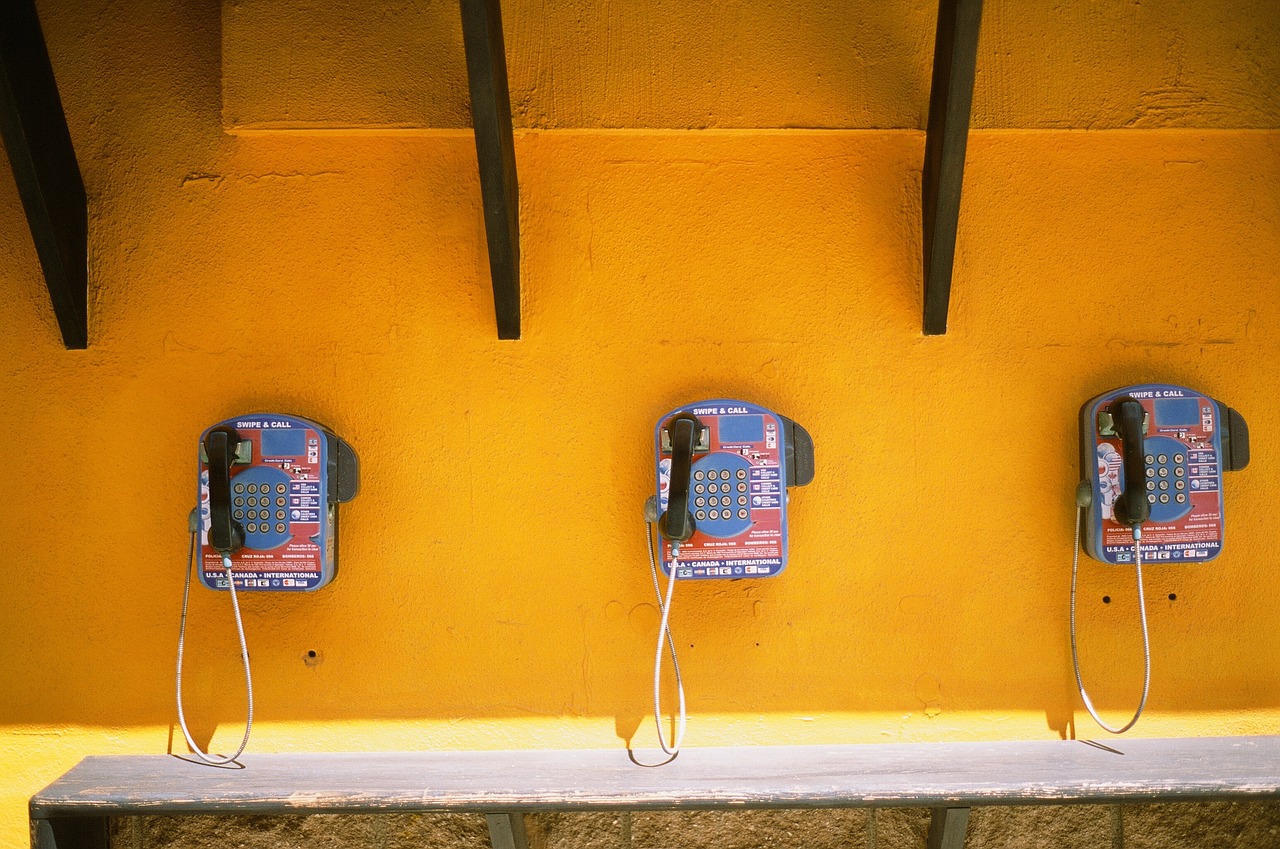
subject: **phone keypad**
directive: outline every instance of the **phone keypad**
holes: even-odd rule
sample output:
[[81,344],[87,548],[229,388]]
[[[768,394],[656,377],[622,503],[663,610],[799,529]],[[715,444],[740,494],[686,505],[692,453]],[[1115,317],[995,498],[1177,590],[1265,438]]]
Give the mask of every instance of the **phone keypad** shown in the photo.
[[1147,465],[1147,499],[1151,507],[1151,520],[1155,522],[1170,522],[1182,518],[1193,509],[1186,489],[1187,457],[1183,443],[1170,437],[1157,436],[1146,439],[1147,452],[1144,458]]
[[692,469],[694,515],[698,531],[715,538],[726,538],[736,536],[746,531],[752,524],[747,495],[750,463],[740,455],[724,452],[715,452],[704,456],[697,460]]
[[246,548],[258,550],[274,549],[290,540],[290,524],[287,517],[288,494],[292,479],[287,472],[273,466],[251,466],[235,476],[232,481],[232,517],[243,523]]

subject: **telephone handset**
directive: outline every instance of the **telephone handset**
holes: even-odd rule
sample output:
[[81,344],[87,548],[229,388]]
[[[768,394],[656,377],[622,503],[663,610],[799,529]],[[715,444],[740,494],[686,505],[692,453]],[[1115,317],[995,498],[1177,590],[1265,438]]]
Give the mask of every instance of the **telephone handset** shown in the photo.
[[[791,420],[754,404],[735,400],[713,399],[681,407],[662,416],[655,427],[656,494],[646,502],[650,567],[661,616],[654,662],[654,714],[660,748],[673,759],[679,753],[687,719],[684,689],[674,642],[668,625],[676,580],[765,577],[777,575],[786,566],[788,543],[785,488],[807,484],[814,478],[814,446],[808,432]],[[677,727],[669,744],[662,728],[660,690],[664,641],[672,659],[679,703]],[[669,576],[664,600],[659,581],[653,529],[656,524],[660,543],[662,571]]]
[[[353,499],[359,487],[359,463],[351,446],[322,425],[296,416],[259,413],[228,419],[203,431],[198,446],[198,505],[190,515],[191,546],[183,598],[177,657],[175,689],[179,726],[190,749],[199,760],[215,767],[234,763],[247,746],[253,722],[253,689],[248,650],[237,595],[238,590],[311,591],[331,582],[337,569],[337,505]],[[240,747],[229,756],[213,755],[200,749],[188,729],[183,705],[182,676],[191,573],[198,558],[201,581],[208,588],[229,590],[240,645],[246,685],[247,717]]]
[[1117,389],[1090,400],[1081,408],[1081,496],[1086,512],[1083,546],[1090,557],[1111,564],[1133,563],[1133,530],[1139,528],[1144,561],[1203,562],[1217,557],[1223,542],[1222,472],[1241,470],[1249,463],[1249,432],[1244,417],[1228,406],[1189,389],[1166,384],[1144,384]]
[[[1120,734],[1134,726],[1145,707],[1150,685],[1150,645],[1141,566],[1152,561],[1168,563],[1204,563],[1218,555],[1223,544],[1224,518],[1222,491],[1222,472],[1245,469],[1249,461],[1248,425],[1238,411],[1185,387],[1152,383],[1119,388],[1090,399],[1080,411],[1080,466],[1083,479],[1076,489],[1077,512],[1070,601],[1070,630],[1073,664],[1077,685],[1087,711],[1105,731]],[[1076,639],[1076,602],[1080,547],[1091,557],[1109,565],[1132,564],[1135,569],[1144,658],[1143,690],[1136,711],[1125,725],[1115,728],[1102,721],[1083,684]]]
[[670,574],[673,545],[679,550],[680,578],[712,579],[774,576],[786,567],[788,540],[786,487],[807,485],[814,477],[813,441],[805,429],[786,417],[746,402],[718,398],[682,407],[663,415],[655,428],[656,479],[660,534],[669,542],[662,546],[662,569]]
[[201,525],[201,581],[213,590],[229,588],[222,556],[229,553],[236,590],[311,591],[327,585],[337,573],[338,504],[354,499],[359,486],[359,463],[350,445],[324,426],[300,417],[276,414],[253,414],[226,420],[205,430],[199,441]]

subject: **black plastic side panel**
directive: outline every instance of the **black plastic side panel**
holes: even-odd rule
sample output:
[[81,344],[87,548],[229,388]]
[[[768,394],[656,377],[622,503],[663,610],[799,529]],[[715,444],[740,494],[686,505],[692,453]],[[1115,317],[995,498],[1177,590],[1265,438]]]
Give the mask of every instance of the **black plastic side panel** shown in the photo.
[[1217,403],[1221,411],[1222,431],[1221,436],[1223,452],[1223,471],[1241,471],[1248,465],[1250,458],[1249,430],[1246,422],[1241,414],[1219,401]]
[[804,428],[785,416],[778,416],[784,421],[785,437],[785,451],[787,467],[787,486],[802,486],[811,482],[815,475],[815,467],[814,444],[811,437]]

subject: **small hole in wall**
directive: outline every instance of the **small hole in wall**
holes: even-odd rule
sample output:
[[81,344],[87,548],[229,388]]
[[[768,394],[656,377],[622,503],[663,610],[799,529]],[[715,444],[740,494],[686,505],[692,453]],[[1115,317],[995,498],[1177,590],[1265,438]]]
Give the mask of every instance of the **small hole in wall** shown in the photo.
[[317,650],[308,650],[303,653],[301,658],[304,664],[310,668],[314,668],[323,663],[323,653]]
[[1104,604],[1110,604],[1111,600],[1110,596],[1103,596],[1102,600]]
[[308,658],[314,658],[317,656],[317,652],[314,650],[309,650],[307,653]]
[[1168,600],[1172,601],[1176,601],[1177,599],[1177,594],[1175,593],[1169,593],[1168,596]]

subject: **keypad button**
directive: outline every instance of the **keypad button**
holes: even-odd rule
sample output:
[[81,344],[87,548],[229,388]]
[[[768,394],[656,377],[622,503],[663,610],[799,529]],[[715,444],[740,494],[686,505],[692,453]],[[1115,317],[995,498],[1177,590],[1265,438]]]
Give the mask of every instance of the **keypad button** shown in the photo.
[[722,469],[720,474],[721,480],[729,480],[731,476],[731,472],[727,469]]
[[694,481],[702,481],[705,476],[703,471],[698,470],[693,473]]
[[1185,456],[1180,453],[1174,455],[1174,462],[1180,464],[1185,461]]
[[1175,476],[1179,477],[1183,477],[1185,473],[1184,467],[1179,466],[1174,469]]
[[243,496],[236,496],[234,499],[234,504],[237,506],[244,506],[245,500]]
[[286,498],[282,496],[276,497],[276,505],[282,507],[286,505]]
[[238,520],[243,520],[245,516],[245,511],[242,509],[236,509],[234,512],[234,517]]
[[712,483],[708,485],[708,491],[712,493],[718,493],[720,488],[719,485],[720,484]]
[[286,526],[284,522],[279,522],[276,526],[276,533],[284,533],[286,530]]
[[705,510],[698,510],[695,514],[696,519],[700,521],[705,520],[707,515]]
[[1168,494],[1162,494],[1158,497],[1161,504],[1168,504],[1170,499]]
[[744,482],[739,482],[737,485],[737,491],[744,493],[747,491],[747,484]]
[[745,508],[738,510],[738,519],[748,519],[748,512]]
[[1159,483],[1159,489],[1163,491],[1168,490],[1169,486],[1169,480],[1161,480]]
[[257,533],[258,527],[256,523],[250,523],[247,527],[247,531],[250,533]]
[[282,509],[276,511],[275,518],[282,521],[285,517],[285,511]]
[[1158,469],[1158,473],[1161,478],[1168,477],[1169,471],[1167,467],[1162,467]]
[[1178,493],[1175,498],[1176,502],[1180,504],[1187,502],[1187,496],[1183,493]]
[[695,493],[702,493],[706,490],[703,484],[696,484],[694,488]]
[[744,507],[747,503],[747,497],[744,495],[740,495],[738,498],[738,504]]
[[699,496],[695,498],[695,506],[700,507],[704,507],[706,503],[705,497]]
[[732,518],[732,512],[726,509],[721,511],[721,518],[726,520]]
[[1153,480],[1148,480],[1146,486],[1149,491],[1153,491],[1156,487],[1156,482]]
[[277,493],[284,495],[287,491],[287,485],[283,483],[278,483],[275,488]]
[[234,486],[234,491],[238,493],[243,493],[245,490],[245,484],[241,483],[236,483]]
[[1168,455],[1162,453],[1157,456],[1157,460],[1162,466],[1168,462]]
[[1147,465],[1152,465],[1155,461],[1154,455],[1148,454],[1145,457],[1145,461]]
[[1148,495],[1148,501],[1152,504],[1156,503],[1156,495],[1153,493]]
[[1184,480],[1179,479],[1174,482],[1175,489],[1180,491],[1184,489],[1186,485]]
[[746,470],[739,468],[736,473],[736,477],[740,480],[744,480],[746,478],[747,474]]

